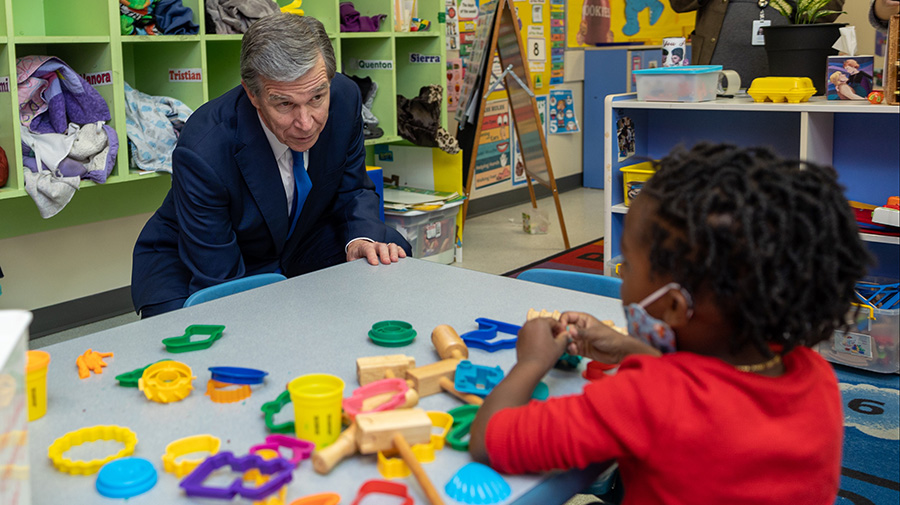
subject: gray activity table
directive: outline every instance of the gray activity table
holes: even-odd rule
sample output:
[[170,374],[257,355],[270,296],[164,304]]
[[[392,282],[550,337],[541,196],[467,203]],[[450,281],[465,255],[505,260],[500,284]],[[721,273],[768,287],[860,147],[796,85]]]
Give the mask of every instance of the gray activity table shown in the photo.
[[[245,455],[250,446],[263,442],[267,432],[259,406],[277,397],[292,378],[309,373],[329,373],[345,380],[345,398],[357,387],[355,359],[359,357],[402,353],[416,357],[417,367],[439,359],[429,337],[436,325],[449,324],[460,334],[478,328],[474,320],[480,316],[522,325],[529,309],[585,311],[623,326],[621,301],[409,258],[392,265],[370,266],[361,259],[282,282],[42,348],[52,355],[48,375],[48,413],[29,425],[32,491],[34,504],[91,504],[112,502],[95,491],[96,476],[73,476],[55,471],[47,456],[47,448],[57,437],[79,428],[112,423],[132,429],[140,440],[133,456],[150,460],[158,470],[158,483],[148,493],[129,499],[130,504],[224,503],[218,500],[187,498],[178,485],[180,479],[163,471],[161,460],[166,444],[186,436],[209,433],[222,439],[222,450]],[[380,478],[375,455],[357,455],[342,461],[327,477],[315,473],[309,460],[302,463],[288,487],[287,503],[315,492],[339,492],[343,504],[350,504],[363,481]],[[166,357],[188,364],[196,377],[193,391],[185,400],[167,405],[148,401],[138,389],[120,387],[113,377]],[[601,465],[580,471],[524,476],[505,476],[513,491],[506,503],[562,503],[599,473]],[[210,366],[236,366],[262,369],[270,372],[264,385],[255,387],[251,398],[232,404],[216,404],[204,395]],[[225,324],[224,336],[209,349],[170,355],[161,343],[162,338],[182,335],[190,324]],[[419,334],[412,345],[399,348],[378,347],[366,335],[373,323],[391,318],[410,322]],[[471,460],[468,454],[445,447],[433,462],[422,465],[440,492],[455,472]],[[553,396],[579,392],[585,383],[579,371],[552,370],[544,380]],[[99,352],[114,352],[102,374],[79,380],[74,360],[89,348]],[[490,352],[470,348],[469,359],[478,365],[499,365],[507,372],[515,362],[515,349]],[[448,410],[463,404],[447,393],[422,398],[418,405],[426,410]],[[413,476],[399,480],[407,485],[416,503],[428,503]],[[103,442],[92,447],[74,448],[67,456],[90,458]],[[288,405],[275,422],[293,419],[293,411]],[[108,444],[103,454],[119,449],[119,444]]]

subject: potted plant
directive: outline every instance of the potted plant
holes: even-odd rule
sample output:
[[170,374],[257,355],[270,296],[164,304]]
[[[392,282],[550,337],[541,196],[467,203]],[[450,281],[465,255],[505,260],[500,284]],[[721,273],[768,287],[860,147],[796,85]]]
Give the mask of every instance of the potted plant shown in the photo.
[[838,54],[832,46],[840,36],[839,28],[847,23],[831,23],[835,18],[844,11],[838,10],[845,2],[832,0],[770,0],[773,7],[792,23],[790,25],[764,27],[765,45],[769,66],[769,74],[775,76],[791,76],[808,77],[812,80],[818,95],[824,94],[826,88],[825,77],[828,56]]

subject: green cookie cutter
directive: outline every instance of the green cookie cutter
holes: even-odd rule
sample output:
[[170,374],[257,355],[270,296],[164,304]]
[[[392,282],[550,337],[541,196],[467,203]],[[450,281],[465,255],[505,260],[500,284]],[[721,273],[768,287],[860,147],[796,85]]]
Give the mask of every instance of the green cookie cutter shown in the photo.
[[[462,405],[447,412],[453,417],[453,421],[451,429],[446,436],[446,443],[455,450],[462,451],[467,451],[469,446],[468,436],[472,422],[479,408],[479,405]],[[549,387],[543,382],[539,382],[532,394],[532,399],[545,400],[549,394]]]
[[171,361],[168,359],[163,359],[158,361],[125,373],[116,376],[115,378],[119,383],[120,386],[125,387],[138,387],[138,381],[142,376],[144,371],[152,365],[161,361]]
[[264,403],[261,407],[261,411],[265,414],[265,424],[270,433],[285,434],[294,433],[295,429],[295,422],[289,421],[279,424],[274,424],[274,416],[282,411],[285,405],[291,403],[289,391],[285,390],[275,400]]
[[453,417],[452,427],[446,436],[445,442],[453,449],[459,451],[467,451],[469,447],[469,442],[468,437],[471,425],[480,406],[476,405],[462,405],[447,412]]
[[[168,352],[173,353],[180,353],[207,349],[216,341],[222,338],[225,325],[190,325],[185,330],[185,335],[163,339],[162,342]],[[191,338],[196,335],[208,335],[209,337],[205,339],[197,341],[191,341]]]
[[386,320],[373,324],[372,328],[368,333],[371,340],[376,344],[385,347],[399,347],[409,345],[416,338],[416,333],[411,324],[404,321],[392,320]]

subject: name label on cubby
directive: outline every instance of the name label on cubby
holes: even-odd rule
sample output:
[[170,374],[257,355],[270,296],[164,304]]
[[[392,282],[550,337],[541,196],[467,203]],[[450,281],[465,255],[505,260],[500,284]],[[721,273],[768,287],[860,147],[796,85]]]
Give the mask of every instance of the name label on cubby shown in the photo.
[[417,53],[410,53],[409,58],[409,62],[412,63],[428,64],[431,63],[440,63],[441,59],[440,55],[425,55]]
[[357,61],[357,68],[360,70],[393,70],[393,60],[367,60],[361,59]]
[[184,69],[169,69],[169,82],[202,82],[202,74],[200,68],[188,68]]
[[7,76],[3,76],[5,77],[0,77],[0,93],[6,93],[10,92],[9,83],[9,77]]
[[102,72],[82,74],[81,73],[81,77],[93,87],[108,85],[112,85],[112,75],[111,71],[104,71]]

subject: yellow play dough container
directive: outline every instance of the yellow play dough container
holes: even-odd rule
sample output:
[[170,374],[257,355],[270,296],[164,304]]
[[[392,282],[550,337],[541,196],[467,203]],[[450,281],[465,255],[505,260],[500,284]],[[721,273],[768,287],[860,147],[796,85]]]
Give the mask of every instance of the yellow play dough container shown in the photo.
[[26,381],[28,408],[28,420],[33,421],[40,418],[45,415],[47,408],[47,375],[48,365],[50,361],[50,355],[46,352],[38,350],[29,350],[27,353],[26,376]]
[[342,402],[344,383],[340,378],[327,374],[310,374],[294,378],[288,385],[288,389],[292,402],[295,415],[295,433],[298,438],[309,441],[315,444],[317,450],[327,446],[336,440],[341,433],[342,411]]

